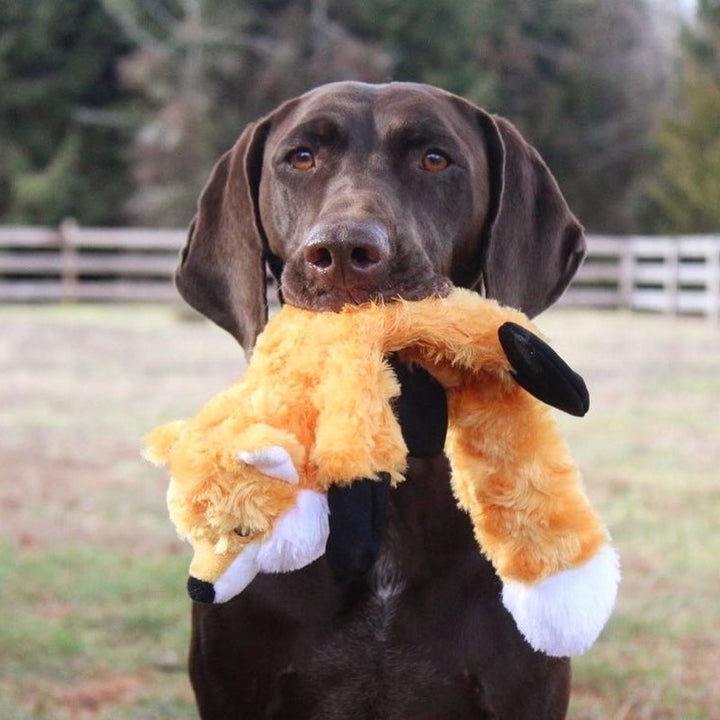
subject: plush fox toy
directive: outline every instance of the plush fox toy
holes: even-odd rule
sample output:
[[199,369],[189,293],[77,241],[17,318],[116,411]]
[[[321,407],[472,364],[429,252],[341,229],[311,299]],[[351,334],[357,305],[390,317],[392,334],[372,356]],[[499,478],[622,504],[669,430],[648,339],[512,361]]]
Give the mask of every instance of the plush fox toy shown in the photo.
[[[194,550],[188,589],[193,599],[222,603],[242,591],[258,572],[284,572],[305,566],[324,553],[328,532],[327,489],[331,486],[388,473],[393,484],[402,481],[408,452],[392,407],[400,386],[386,359],[388,352],[428,370],[447,391],[449,419],[446,449],[452,468],[452,487],[459,504],[470,516],[478,543],[503,582],[503,601],[532,647],[555,656],[580,654],[594,642],[613,609],[619,577],[619,563],[603,523],[592,510],[582,488],[580,474],[542,398],[552,384],[544,374],[553,370],[540,356],[546,351],[571,372],[534,333],[526,316],[458,288],[445,297],[348,307],[339,313],[316,313],[286,305],[268,324],[258,340],[247,371],[238,382],[209,401],[194,418],[157,427],[146,439],[146,457],[169,468],[168,507],[178,532],[189,540]],[[584,413],[583,384],[577,399]]]

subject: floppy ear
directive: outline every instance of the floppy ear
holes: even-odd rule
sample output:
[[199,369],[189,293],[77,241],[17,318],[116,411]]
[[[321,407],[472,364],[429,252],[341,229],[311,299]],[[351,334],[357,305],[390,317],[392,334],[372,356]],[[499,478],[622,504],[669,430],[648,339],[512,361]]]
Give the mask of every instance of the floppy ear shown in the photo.
[[267,319],[265,253],[266,243],[256,210],[265,139],[268,131],[269,122],[261,122],[247,127],[231,150],[224,154],[216,164],[200,196],[197,212],[190,225],[187,242],[181,254],[181,261],[175,277],[177,288],[184,299],[193,307],[233,335],[248,353]]
[[558,299],[573,277],[586,254],[586,244],[582,226],[571,212],[553,176],[536,150],[528,144],[509,121],[478,110],[484,134],[489,172],[490,192],[489,212],[481,240],[480,275],[487,296],[496,299],[503,304],[520,309],[531,317],[537,315]]

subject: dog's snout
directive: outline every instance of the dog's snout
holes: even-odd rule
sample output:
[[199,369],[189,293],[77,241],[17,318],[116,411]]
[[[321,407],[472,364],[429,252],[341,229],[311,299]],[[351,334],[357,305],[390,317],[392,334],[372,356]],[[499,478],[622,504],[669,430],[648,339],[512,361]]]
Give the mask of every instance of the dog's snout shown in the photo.
[[326,286],[343,287],[348,288],[372,286],[386,269],[390,256],[390,246],[387,232],[379,223],[351,222],[342,223],[324,223],[315,227],[308,237],[303,252],[305,261],[311,273]]

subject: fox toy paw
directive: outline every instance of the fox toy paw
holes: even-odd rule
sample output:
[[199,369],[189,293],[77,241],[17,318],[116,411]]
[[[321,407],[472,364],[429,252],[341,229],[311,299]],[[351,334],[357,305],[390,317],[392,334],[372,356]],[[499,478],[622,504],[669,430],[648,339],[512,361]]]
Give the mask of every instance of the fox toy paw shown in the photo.
[[596,555],[580,567],[562,571],[534,585],[510,581],[506,582],[503,589],[503,603],[513,616],[518,627],[532,647],[549,655],[562,657],[582,654],[593,644],[610,616],[615,602],[620,575],[619,559],[615,549],[607,543]]

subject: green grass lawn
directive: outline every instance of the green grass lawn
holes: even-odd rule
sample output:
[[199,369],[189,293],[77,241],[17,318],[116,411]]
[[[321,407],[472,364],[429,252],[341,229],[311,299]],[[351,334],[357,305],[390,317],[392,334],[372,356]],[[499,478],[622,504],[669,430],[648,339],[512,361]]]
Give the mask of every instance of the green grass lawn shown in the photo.
[[[205,322],[180,321],[175,309],[152,307],[0,307],[0,607],[0,719],[9,720],[82,718],[124,720],[196,718],[184,662],[189,634],[189,604],[183,588],[189,557],[167,518],[164,504],[165,476],[139,459],[140,438],[155,423],[193,413],[204,399],[242,372],[241,353],[232,340]],[[720,327],[699,319],[553,309],[537,321],[559,351],[585,377],[591,392],[591,411],[585,419],[559,418],[584,475],[589,496],[611,528],[623,561],[624,577],[616,612],[597,644],[574,664],[572,719],[715,718],[720,706],[720,432]]]
[[581,421],[561,417],[562,425],[584,473],[588,492],[611,528],[623,560],[623,580],[616,611],[599,642],[574,664],[575,689],[570,716],[574,718],[716,718],[720,701],[720,566],[716,560],[720,555],[720,328],[699,319],[622,314],[555,311],[540,323],[585,376],[592,394],[591,413]]
[[0,601],[12,620],[0,626],[0,650],[3,659],[0,680],[0,717],[5,719],[90,717],[147,719],[196,717],[185,675],[188,609],[179,581],[187,570],[186,558],[156,554],[146,557],[135,557],[101,548],[82,547],[69,543],[62,548],[19,549],[6,541],[0,548],[1,583]]

